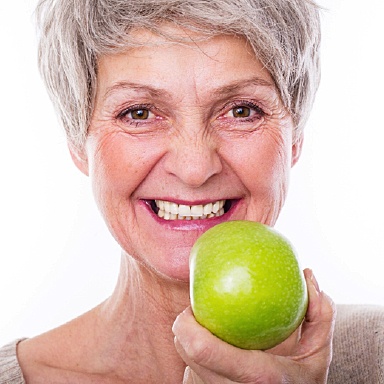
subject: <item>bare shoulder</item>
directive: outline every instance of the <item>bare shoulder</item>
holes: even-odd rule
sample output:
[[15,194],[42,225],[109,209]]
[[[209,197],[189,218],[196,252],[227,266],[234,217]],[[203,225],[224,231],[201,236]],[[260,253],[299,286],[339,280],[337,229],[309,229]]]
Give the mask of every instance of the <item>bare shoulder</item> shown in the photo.
[[25,379],[27,383],[54,382],[60,384],[75,382],[90,383],[107,382],[98,378],[91,374],[92,368],[89,363],[93,359],[92,352],[92,344],[94,337],[90,334],[94,319],[91,311],[70,322],[50,331],[36,337],[24,340],[18,344],[17,353],[18,360]]
[[337,308],[337,314],[333,344],[333,358],[330,370],[330,378],[329,383],[334,383],[347,382],[352,384],[357,383],[367,382],[375,384],[384,384],[384,306],[372,305],[339,305]]

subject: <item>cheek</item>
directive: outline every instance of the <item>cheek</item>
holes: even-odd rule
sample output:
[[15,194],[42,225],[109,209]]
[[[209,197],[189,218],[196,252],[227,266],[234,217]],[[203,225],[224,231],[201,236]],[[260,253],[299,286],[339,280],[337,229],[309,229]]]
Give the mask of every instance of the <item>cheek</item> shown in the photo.
[[291,150],[290,139],[283,137],[276,137],[269,135],[258,137],[254,140],[250,140],[244,145],[233,145],[231,158],[236,160],[236,167],[242,175],[243,183],[251,187],[250,190],[267,190],[288,181],[291,161]]
[[272,226],[274,225],[284,204],[288,190],[290,171],[290,152],[279,146],[270,146],[259,152],[257,157],[259,161],[253,163],[253,171],[252,167],[245,183],[250,195],[250,199],[247,211],[248,218],[265,223]]
[[101,138],[94,138],[91,148],[90,160],[90,175],[96,199],[103,206],[108,200],[119,199],[128,199],[145,178],[152,168],[157,158],[155,153],[151,153],[149,149],[154,147],[148,145],[142,145],[138,142],[133,142],[126,134],[110,134]]

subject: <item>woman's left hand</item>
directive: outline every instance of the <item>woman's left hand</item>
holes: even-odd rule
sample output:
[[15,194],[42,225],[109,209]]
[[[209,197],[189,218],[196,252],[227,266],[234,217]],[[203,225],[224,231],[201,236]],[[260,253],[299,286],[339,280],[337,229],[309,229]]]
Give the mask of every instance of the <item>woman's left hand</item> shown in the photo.
[[320,291],[311,271],[305,269],[305,273],[309,295],[309,303],[306,316],[300,328],[284,342],[278,346],[268,351],[243,350],[228,344],[214,336],[206,329],[197,323],[190,308],[186,309],[176,320],[173,327],[176,349],[187,365],[184,376],[183,384],[220,384],[241,383],[245,384],[278,383],[313,384],[326,383],[332,355],[332,341],[335,316],[335,308],[333,302],[327,295]]

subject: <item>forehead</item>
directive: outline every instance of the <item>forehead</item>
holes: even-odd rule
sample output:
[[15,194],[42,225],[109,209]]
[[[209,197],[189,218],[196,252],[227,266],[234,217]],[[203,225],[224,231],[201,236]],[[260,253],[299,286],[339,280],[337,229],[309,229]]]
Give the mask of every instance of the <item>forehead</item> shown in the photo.
[[192,88],[197,93],[214,88],[225,87],[229,84],[245,82],[249,79],[257,79],[259,84],[274,88],[274,83],[269,72],[262,65],[245,39],[238,36],[220,35],[210,36],[168,25],[163,28],[163,34],[156,34],[144,29],[134,29],[129,33],[130,47],[124,51],[111,55],[100,56],[98,67],[98,89],[104,94],[122,83],[141,83],[149,85],[153,88],[166,89],[181,93],[186,92],[190,93]]

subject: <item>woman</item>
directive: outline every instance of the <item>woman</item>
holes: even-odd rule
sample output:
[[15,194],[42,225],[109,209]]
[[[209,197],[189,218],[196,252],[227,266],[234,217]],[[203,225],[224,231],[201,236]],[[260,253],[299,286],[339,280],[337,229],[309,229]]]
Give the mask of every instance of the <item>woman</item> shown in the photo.
[[[196,322],[189,308],[188,265],[190,248],[199,235],[214,225],[227,220],[252,220],[274,225],[286,197],[290,168],[299,160],[303,139],[303,129],[313,102],[319,79],[319,24],[316,4],[306,0],[241,1],[229,0],[189,1],[41,0],[38,9],[41,31],[40,68],[67,134],[69,147],[74,163],[91,180],[96,201],[110,231],[122,248],[121,267],[118,282],[111,297],[94,309],[69,323],[35,338],[13,343],[0,351],[0,382],[55,383],[292,383],[358,382],[362,370],[367,382],[382,382],[383,365],[366,363],[368,357],[376,358],[383,352],[377,337],[367,337],[372,329],[383,331],[377,324],[384,318],[382,312],[364,311],[361,316],[371,321],[369,329],[359,329],[366,358],[360,360],[351,353],[344,359],[345,331],[351,336],[356,327],[346,329],[343,309],[333,338],[335,311],[331,300],[320,290],[310,269],[305,271],[310,301],[305,321],[291,337],[271,351],[245,351],[221,342]],[[333,339],[336,352],[331,367]],[[352,360],[354,367],[346,366]]]

